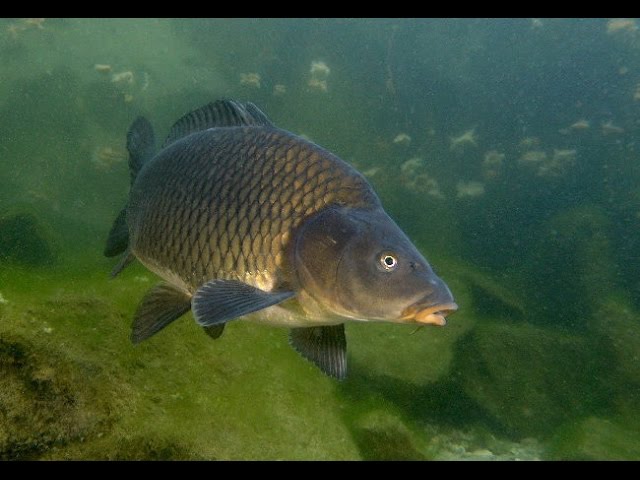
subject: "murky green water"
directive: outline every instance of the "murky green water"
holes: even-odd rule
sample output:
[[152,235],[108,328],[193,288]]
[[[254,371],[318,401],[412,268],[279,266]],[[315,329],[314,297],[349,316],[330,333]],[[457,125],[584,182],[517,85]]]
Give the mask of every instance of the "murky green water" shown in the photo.
[[[186,20],[0,19],[0,322],[0,459],[640,459],[640,282],[638,254],[640,223],[640,166],[637,140],[640,128],[640,22],[632,20]],[[387,208],[451,288],[461,308],[442,329],[379,324],[348,324],[350,375],[342,384],[326,377],[287,346],[287,330],[237,322],[216,342],[204,335],[189,315],[136,348],[129,342],[130,319],[141,296],[158,280],[141,265],[134,265],[113,281],[107,277],[115,262],[102,256],[106,234],[127,196],[129,181],[124,137],[132,120],[141,113],[151,119],[161,139],[179,116],[218,97],[254,101],[279,126],[304,135],[335,152],[367,175]]]

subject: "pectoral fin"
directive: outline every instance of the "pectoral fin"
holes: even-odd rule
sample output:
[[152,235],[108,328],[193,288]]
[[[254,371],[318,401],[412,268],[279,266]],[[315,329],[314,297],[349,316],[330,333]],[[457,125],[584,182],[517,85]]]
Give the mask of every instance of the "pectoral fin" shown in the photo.
[[339,380],[343,380],[346,376],[347,369],[346,350],[346,340],[344,332],[344,323],[339,325],[314,327],[296,328],[291,329],[290,336],[290,343],[301,355],[312,362],[322,370],[322,372]]
[[143,298],[136,311],[132,328],[131,339],[134,345],[150,337],[187,312],[191,307],[191,299],[187,294],[166,283],[161,283],[150,289]]
[[223,324],[228,321],[263,309],[281,302],[294,296],[294,292],[287,291],[281,292],[267,292],[241,282],[232,280],[211,280],[200,287],[193,296],[191,306],[194,316],[198,324],[204,327],[209,327]]
[[122,257],[118,263],[113,269],[110,274],[110,277],[113,278],[119,274],[123,270],[136,259],[135,255],[131,252],[129,248],[126,248],[125,253]]

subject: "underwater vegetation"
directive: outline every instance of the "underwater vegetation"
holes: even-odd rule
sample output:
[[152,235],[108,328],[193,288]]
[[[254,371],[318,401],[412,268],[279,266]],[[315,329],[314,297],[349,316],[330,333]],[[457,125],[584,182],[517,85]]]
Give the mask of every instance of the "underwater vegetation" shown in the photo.
[[[640,205],[638,149],[640,94],[640,36],[637,19],[355,20],[4,19],[0,21],[0,57],[5,67],[0,88],[0,427],[0,459],[383,459],[387,460],[640,459],[640,264]],[[342,382],[327,377],[288,346],[287,330],[237,321],[215,342],[203,334],[190,313],[138,346],[130,344],[131,313],[158,278],[140,265],[131,265],[113,282],[107,277],[114,264],[101,255],[113,220],[126,201],[129,176],[125,134],[135,117],[145,115],[164,139],[176,118],[221,97],[253,102],[278,125],[331,150],[366,176],[389,213],[449,287],[460,308],[440,329],[362,322],[347,324],[349,376]]]

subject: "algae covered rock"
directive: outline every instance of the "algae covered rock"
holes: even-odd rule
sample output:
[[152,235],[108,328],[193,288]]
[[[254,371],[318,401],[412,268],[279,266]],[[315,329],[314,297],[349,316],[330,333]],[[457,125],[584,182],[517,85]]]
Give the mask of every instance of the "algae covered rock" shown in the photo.
[[551,442],[547,452],[547,457],[551,459],[568,460],[637,460],[640,456],[640,433],[636,424],[635,428],[630,428],[628,423],[596,417],[589,417],[570,424],[559,430]]
[[606,382],[605,361],[599,361],[592,344],[584,338],[553,329],[536,327],[525,324],[502,324],[492,322],[480,324],[457,344],[455,367],[453,371],[453,381],[463,393],[472,399],[494,419],[500,427],[517,436],[546,435],[568,418],[583,415],[608,404],[609,394]]
[[[617,288],[617,272],[616,263],[612,254],[614,245],[611,238],[613,234],[612,223],[607,214],[602,208],[592,205],[585,205],[563,211],[552,218],[549,223],[551,231],[555,233],[556,243],[553,247],[560,246],[571,253],[576,276],[581,284],[583,298],[590,304],[595,306],[612,291]],[[547,244],[547,251],[551,246]]]
[[640,386],[640,316],[625,299],[612,297],[602,301],[601,306],[589,321],[589,327],[612,353],[615,360],[612,370],[617,373],[616,377],[620,379],[622,390],[626,389],[630,383]]
[[30,213],[18,213],[0,218],[0,261],[8,261],[29,266],[35,266],[51,264],[55,259],[55,254],[44,228],[35,216]]
[[19,459],[34,459],[53,448],[63,446],[72,442],[82,442],[89,435],[105,427],[106,414],[101,409],[100,402],[93,398],[78,372],[74,372],[65,362],[48,353],[40,351],[24,340],[0,338],[0,460]]

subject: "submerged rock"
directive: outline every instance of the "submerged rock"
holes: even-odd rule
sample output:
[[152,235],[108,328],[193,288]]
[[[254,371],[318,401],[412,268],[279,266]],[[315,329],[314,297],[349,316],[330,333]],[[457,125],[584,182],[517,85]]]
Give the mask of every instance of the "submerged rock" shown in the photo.
[[613,246],[611,239],[613,232],[613,225],[605,210],[599,206],[587,204],[562,211],[550,219],[548,230],[554,235],[543,246],[547,251],[564,249],[571,253],[572,258],[566,260],[572,262],[571,266],[575,269],[572,274],[578,281],[582,290],[582,295],[590,308],[597,309],[602,301],[607,298],[611,292],[616,290],[618,271],[612,254]]
[[458,342],[456,353],[453,380],[463,392],[480,406],[508,433],[518,436],[545,436],[569,418],[592,412],[607,402],[609,398],[600,371],[606,362],[600,361],[591,343],[583,338],[548,328],[540,328],[525,324],[501,324],[492,322],[479,324],[467,335]]
[[0,219],[0,261],[8,261],[31,266],[37,266],[50,264],[54,262],[55,256],[52,246],[43,227],[35,216],[29,213],[17,213]]
[[640,314],[634,310],[626,299],[611,297],[602,302],[601,306],[589,321],[589,326],[608,349],[612,352],[615,362],[611,369],[618,381],[620,391],[622,395],[629,392],[630,384],[640,387]]

